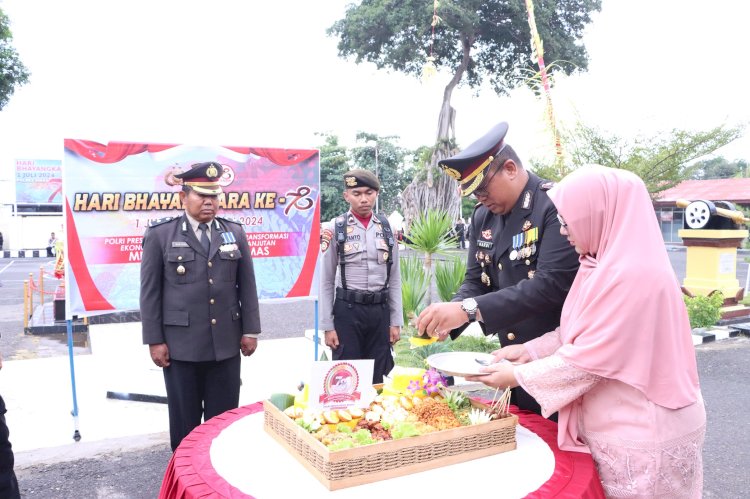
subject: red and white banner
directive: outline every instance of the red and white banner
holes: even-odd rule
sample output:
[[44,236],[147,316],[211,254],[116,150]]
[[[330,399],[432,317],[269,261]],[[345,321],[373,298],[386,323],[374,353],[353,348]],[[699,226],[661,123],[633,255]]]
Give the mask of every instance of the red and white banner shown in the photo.
[[319,154],[317,150],[301,150],[236,147],[119,143],[104,145],[90,141],[66,139],[63,166],[63,186],[66,227],[66,288],[68,317],[138,309],[141,248],[143,234],[150,220],[171,216],[180,216],[183,211],[179,198],[180,186],[175,184],[172,176],[198,162],[215,161],[223,165],[222,185],[225,194],[221,197],[219,215],[233,218],[244,225],[253,260],[260,300],[311,297],[318,295],[316,268],[319,236]]

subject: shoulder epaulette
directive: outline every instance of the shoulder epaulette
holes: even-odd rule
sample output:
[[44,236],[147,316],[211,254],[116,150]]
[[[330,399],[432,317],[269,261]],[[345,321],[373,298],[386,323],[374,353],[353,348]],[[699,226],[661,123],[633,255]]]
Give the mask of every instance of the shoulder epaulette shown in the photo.
[[223,216],[219,217],[217,216],[216,218],[220,219],[222,221],[230,222],[241,226],[243,225],[242,222],[236,219],[231,217],[227,217]]
[[542,180],[540,184],[540,189],[544,191],[549,191],[553,186],[554,188],[555,182],[550,181]]
[[148,227],[154,227],[171,221],[176,220],[176,217],[163,217],[165,218],[154,219],[149,221],[149,223]]

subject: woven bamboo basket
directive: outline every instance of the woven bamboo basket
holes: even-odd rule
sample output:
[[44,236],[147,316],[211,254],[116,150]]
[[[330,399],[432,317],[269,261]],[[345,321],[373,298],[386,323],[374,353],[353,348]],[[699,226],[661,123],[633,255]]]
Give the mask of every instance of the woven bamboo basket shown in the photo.
[[309,471],[330,490],[334,490],[405,475],[516,449],[516,427],[518,419],[515,415],[478,425],[459,427],[418,436],[332,452],[268,401],[264,401],[264,430],[284,447]]

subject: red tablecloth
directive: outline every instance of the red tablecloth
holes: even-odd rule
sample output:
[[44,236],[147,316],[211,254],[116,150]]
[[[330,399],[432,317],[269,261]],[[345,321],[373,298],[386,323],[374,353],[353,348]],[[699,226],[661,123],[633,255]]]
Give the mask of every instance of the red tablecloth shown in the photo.
[[[263,410],[262,402],[258,402],[229,411],[215,417],[196,428],[185,438],[171,458],[166,471],[159,496],[160,499],[204,498],[211,497],[236,498],[251,498],[224,480],[213,468],[210,458],[210,449],[213,439],[219,435],[223,429],[243,417]],[[513,410],[519,419],[519,424],[533,432],[548,444],[555,456],[555,468],[552,477],[538,489],[525,497],[537,499],[556,497],[595,499],[605,498],[591,455],[587,454],[560,450],[557,445],[557,424],[527,411]]]

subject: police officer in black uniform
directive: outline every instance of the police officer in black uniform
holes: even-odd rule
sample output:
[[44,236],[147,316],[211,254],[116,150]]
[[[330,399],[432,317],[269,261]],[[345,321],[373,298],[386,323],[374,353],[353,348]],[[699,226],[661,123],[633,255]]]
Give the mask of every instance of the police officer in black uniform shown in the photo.
[[[4,399],[0,395],[0,498],[15,499],[20,497],[20,493],[17,478],[14,471],[14,455],[9,438],[9,430],[5,419],[6,409]],[[2,369],[2,357],[0,354],[0,369]]]
[[193,164],[190,170],[175,176],[183,185],[180,197],[186,212],[180,217],[163,219],[153,222],[144,235],[141,269],[141,288],[140,299],[143,344],[148,344],[152,361],[163,370],[168,401],[171,447],[174,452],[183,439],[200,423],[226,411],[239,407],[241,353],[249,357],[256,349],[260,327],[259,310],[253,265],[244,229],[241,224],[216,215],[222,189],[218,182],[223,166],[214,162]]
[[[524,343],[559,327],[561,309],[578,268],[578,254],[561,234],[556,210],[546,193],[553,185],[524,169],[516,153],[504,140],[508,127],[507,123],[500,123],[457,155],[440,162],[439,166],[459,183],[463,196],[474,195],[479,202],[475,208],[471,218],[472,236],[469,242],[467,269],[464,282],[451,302],[431,305],[419,315],[418,331],[440,338],[457,337],[470,322],[478,321],[485,334],[498,334],[502,346]],[[540,408],[534,399],[520,388],[515,388],[511,401],[520,408],[540,413]]]
[[354,169],[344,174],[344,197],[351,209],[324,226],[321,232],[321,277],[319,302],[321,327],[325,332],[325,342],[332,350],[333,360],[374,359],[373,383],[380,383],[395,365],[390,347],[399,340],[403,319],[398,245],[386,216],[372,212],[381,185],[374,173],[361,169]]

